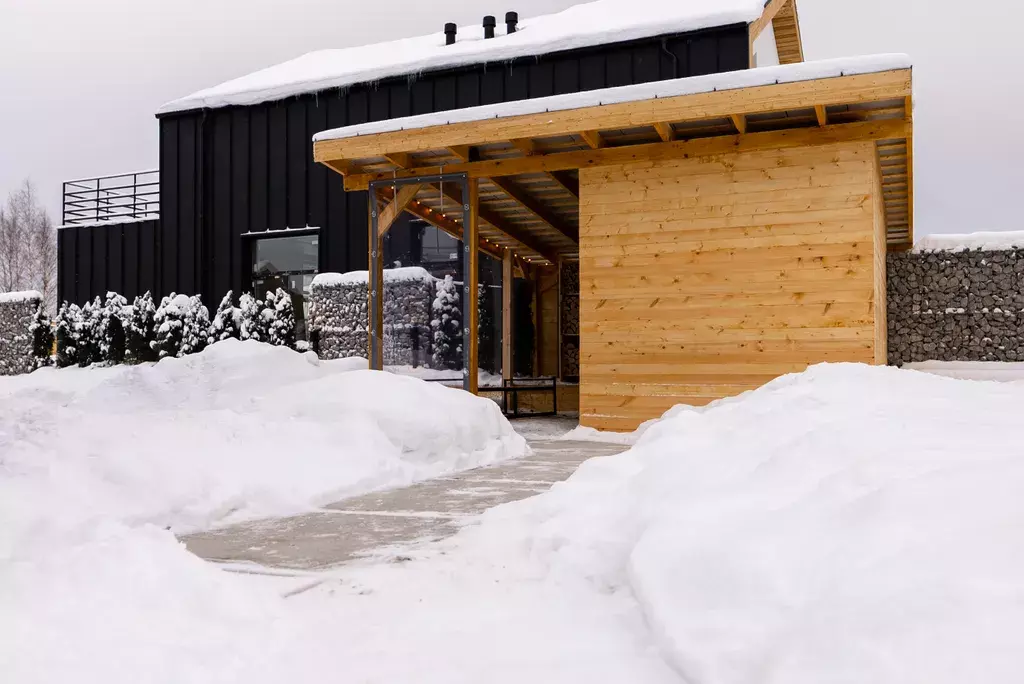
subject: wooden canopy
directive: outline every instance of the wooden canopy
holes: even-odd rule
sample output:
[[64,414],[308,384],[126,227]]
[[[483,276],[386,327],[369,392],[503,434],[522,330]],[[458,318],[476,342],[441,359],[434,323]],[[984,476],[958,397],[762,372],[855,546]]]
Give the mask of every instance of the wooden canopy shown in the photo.
[[[461,173],[479,181],[480,248],[498,257],[507,248],[527,262],[549,262],[579,253],[578,169],[627,162],[715,156],[737,151],[813,146],[858,140],[875,141],[883,189],[889,249],[904,249],[912,245],[913,208],[911,73],[910,68],[877,72],[697,93],[552,111],[460,121],[445,124],[315,141],[314,159],[343,175],[346,190],[366,190],[371,182]],[[449,217],[446,209],[461,205],[457,187],[428,182],[406,192],[393,211],[408,211],[460,238],[463,230],[457,217]]]

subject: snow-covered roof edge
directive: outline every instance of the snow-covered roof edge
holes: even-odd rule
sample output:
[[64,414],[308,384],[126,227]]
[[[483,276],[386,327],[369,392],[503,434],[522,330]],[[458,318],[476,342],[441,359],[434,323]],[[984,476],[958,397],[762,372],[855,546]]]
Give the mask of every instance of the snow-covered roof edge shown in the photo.
[[917,253],[930,252],[958,252],[972,250],[994,251],[1018,249],[1024,249],[1024,231],[1010,231],[996,232],[979,232],[963,234],[943,234],[927,235],[918,239],[912,251]]
[[[367,283],[369,276],[367,270],[342,273],[321,273],[315,276],[310,287],[333,287],[350,284]],[[385,282],[405,282],[416,281],[431,282],[436,280],[427,270],[421,267],[413,266],[388,269],[383,270],[383,274]]]
[[446,45],[443,33],[355,47],[313,52],[169,102],[158,109],[157,115],[196,109],[256,104],[302,94],[378,81],[385,78],[487,62],[499,62],[568,50],[674,34],[754,21],[764,12],[764,0],[598,0],[571,7],[558,13],[523,19],[515,33],[484,40],[480,25],[460,26],[455,45]]
[[0,293],[0,304],[15,303],[19,303],[31,301],[42,301],[42,295],[40,292],[33,290],[27,291],[20,291]]
[[113,219],[74,223],[70,224],[64,224],[57,227],[58,230],[68,228],[95,227],[101,226],[131,224],[159,220],[159,214],[155,214],[148,217],[142,218],[135,218]]
[[752,69],[638,84],[453,110],[360,124],[322,131],[313,137],[315,142],[482,120],[639,101],[709,92],[887,71],[912,67],[910,56],[903,54],[882,54],[866,56],[834,59]]

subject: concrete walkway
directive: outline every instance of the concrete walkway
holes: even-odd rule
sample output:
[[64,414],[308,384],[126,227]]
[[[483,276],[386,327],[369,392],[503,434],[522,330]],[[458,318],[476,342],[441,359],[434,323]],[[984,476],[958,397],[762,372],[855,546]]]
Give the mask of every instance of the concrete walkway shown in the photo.
[[531,439],[533,453],[527,458],[431,480],[402,488],[377,492],[340,501],[316,512],[285,518],[253,521],[183,537],[187,547],[198,556],[214,561],[237,563],[253,563],[266,568],[318,570],[338,565],[352,559],[386,553],[388,547],[439,539],[452,535],[467,519],[497,505],[530,497],[545,491],[553,484],[569,477],[582,461],[595,456],[610,455],[624,451],[626,447],[613,444],[542,439]]

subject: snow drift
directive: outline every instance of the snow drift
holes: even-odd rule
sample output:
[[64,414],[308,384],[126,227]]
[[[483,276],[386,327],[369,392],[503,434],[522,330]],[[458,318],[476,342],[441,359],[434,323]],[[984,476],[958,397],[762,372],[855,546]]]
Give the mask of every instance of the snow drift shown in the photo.
[[40,370],[26,377],[0,380],[0,552],[57,533],[81,531],[104,521],[170,526],[178,531],[242,517],[293,513],[351,495],[522,455],[527,448],[493,402],[441,386],[391,374],[367,371],[363,358],[321,362],[315,356],[259,343],[226,340],[192,356],[143,365],[93,369]]
[[602,585],[627,587],[635,594],[665,658],[691,684],[863,682],[1012,682],[1024,672],[1024,548],[1018,542],[1024,523],[1024,444],[1017,438],[1024,387],[1013,384],[959,381],[910,371],[851,365],[817,365],[801,375],[785,376],[756,391],[700,409],[677,408],[641,435],[631,453],[585,463],[573,478],[543,500],[543,512],[534,509],[535,549],[561,575],[587,576]]

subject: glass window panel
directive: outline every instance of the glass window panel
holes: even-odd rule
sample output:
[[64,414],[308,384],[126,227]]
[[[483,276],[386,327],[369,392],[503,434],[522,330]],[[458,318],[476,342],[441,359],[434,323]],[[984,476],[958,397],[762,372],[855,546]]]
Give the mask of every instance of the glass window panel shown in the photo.
[[281,237],[256,240],[253,273],[264,273],[316,271],[318,266],[318,235],[306,235],[302,236]]

